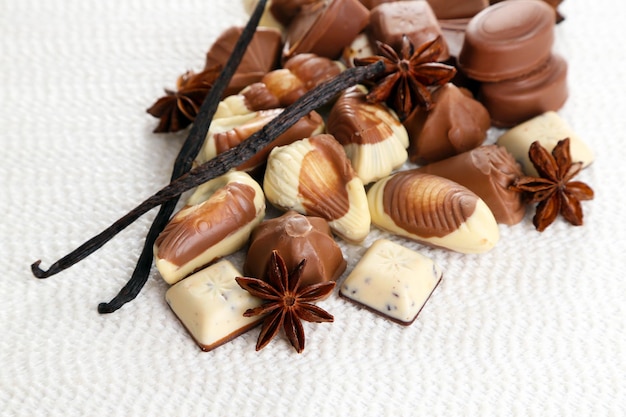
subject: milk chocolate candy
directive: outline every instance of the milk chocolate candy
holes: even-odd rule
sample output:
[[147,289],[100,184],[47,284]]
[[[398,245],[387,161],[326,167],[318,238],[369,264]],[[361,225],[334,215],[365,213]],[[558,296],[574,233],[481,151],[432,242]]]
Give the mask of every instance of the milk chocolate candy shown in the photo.
[[[250,84],[260,81],[263,76],[277,66],[279,59],[282,42],[282,36],[279,30],[272,28],[258,27],[240,63],[223,96],[236,94]],[[223,32],[206,54],[205,70],[216,66],[224,66],[231,54],[235,44],[243,31],[243,27],[232,27]]]
[[369,248],[342,285],[339,295],[374,312],[402,325],[409,325],[413,323],[435,289],[442,279],[442,271],[431,259],[417,252],[386,239],[379,239]]
[[553,54],[547,62],[535,71],[527,75],[510,80],[492,83],[482,83],[479,88],[478,98],[488,110],[491,118],[491,123],[498,127],[512,127],[533,117],[548,111],[555,111],[561,108],[568,98],[567,75],[567,63],[561,56]]
[[333,106],[328,116],[327,129],[344,148],[353,168],[365,185],[386,176],[401,165],[407,160],[407,148],[409,144],[408,133],[393,112],[386,105],[368,103],[365,98],[367,91],[363,86],[356,86],[343,92]]
[[[558,11],[558,7],[563,0],[542,0],[545,2],[549,5],[554,9],[555,9],[556,15],[556,23],[559,23],[564,20],[564,16]],[[490,0],[489,3],[492,4],[498,3],[506,0]]]
[[209,351],[231,340],[255,326],[259,321],[260,317],[244,317],[243,313],[247,310],[260,306],[263,300],[253,296],[237,284],[235,278],[242,275],[229,261],[223,260],[197,272],[169,288],[165,295],[167,303],[189,333],[202,350]]
[[[415,48],[436,38],[442,36],[442,32],[432,8],[426,1],[420,0],[402,1],[381,4],[371,10],[370,19],[369,34],[373,42],[379,41],[389,45],[397,51],[401,50],[402,39],[403,35],[407,36]],[[447,46],[444,41],[444,48],[439,60],[445,61],[449,56]]]
[[454,19],[471,17],[490,5],[488,0],[425,0],[429,3],[438,19]]
[[485,202],[492,212],[497,222],[510,225],[519,223],[525,215],[525,206],[523,202],[521,193],[508,189],[515,179],[524,175],[520,166],[515,159],[504,147],[495,145],[485,145],[449,158],[418,168],[419,172],[436,175],[452,180],[466,187],[477,195]]
[[570,138],[570,149],[572,161],[577,162],[582,162],[584,168],[592,163],[594,159],[593,152],[577,133],[554,111],[550,111],[533,118],[512,128],[506,132],[498,139],[497,143],[507,149],[522,165],[523,170],[527,175],[534,176],[538,176],[537,172],[530,160],[528,153],[531,145],[534,141],[539,141],[542,146],[551,152],[559,141],[566,138]]
[[490,209],[476,194],[456,182],[437,176],[410,170],[394,174],[375,183],[367,193],[368,201],[373,224],[392,233],[427,244],[463,253],[483,253],[493,248],[499,239],[499,231],[497,223]]
[[[267,124],[281,113],[284,109],[273,109],[271,110],[263,110],[242,115],[214,119],[211,124],[201,151],[196,161],[201,164],[238,145]],[[275,146],[283,146],[303,138],[322,133],[324,126],[323,118],[316,112],[312,112],[298,120],[295,124],[246,161],[237,166],[238,170],[250,171],[265,163],[270,152]]]
[[247,241],[253,228],[262,221],[265,214],[265,199],[261,187],[245,172],[231,171],[198,187],[181,210],[175,214],[155,241],[154,252],[156,266],[164,280],[170,284],[175,283],[197,270],[221,257],[232,253],[241,248]]
[[529,73],[545,63],[549,59],[554,41],[555,12],[551,7],[539,0],[517,0],[501,2],[488,7],[472,18],[466,30],[464,43],[458,59],[459,68],[470,77],[482,81],[494,82],[518,77]]
[[490,126],[489,114],[483,105],[474,99],[469,91],[459,88],[449,83],[435,91],[432,96],[434,103],[433,109],[429,111],[418,109],[414,110],[404,122],[410,139],[409,158],[412,162],[423,164],[441,160],[477,147],[485,140],[487,130]]
[[349,161],[342,146],[331,135],[322,134],[297,141],[289,145],[274,148],[269,156],[264,178],[263,187],[267,199],[275,206],[286,211],[293,210],[305,215],[317,216],[326,219],[334,232],[349,241],[361,242],[369,232],[371,220],[363,182],[356,174]]
[[280,217],[263,221],[253,230],[244,266],[245,275],[265,279],[268,264],[273,250],[277,250],[291,272],[305,258],[306,262],[301,278],[301,285],[308,285],[336,280],[344,271],[346,267],[346,262],[338,245],[334,240],[328,222],[320,217],[304,216],[294,211],[288,211]]
[[339,57],[342,51],[368,24],[369,12],[358,0],[323,0],[302,6],[289,25],[283,50],[283,59],[286,60],[297,54],[306,53],[313,53],[317,55],[335,59]]
[[294,17],[298,15],[302,7],[316,3],[319,3],[325,0],[270,0],[268,3],[268,7],[271,13],[277,21],[281,23],[283,26],[288,27]]

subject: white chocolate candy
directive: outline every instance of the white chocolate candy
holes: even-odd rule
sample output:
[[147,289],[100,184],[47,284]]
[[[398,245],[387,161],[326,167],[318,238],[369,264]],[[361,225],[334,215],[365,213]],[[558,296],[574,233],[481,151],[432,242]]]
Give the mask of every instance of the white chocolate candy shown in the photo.
[[385,239],[379,239],[371,246],[344,282],[340,289],[340,295],[368,308],[401,324],[408,325],[413,322],[441,280],[443,271],[429,258],[424,256],[417,252]]
[[499,240],[499,229],[493,214],[484,201],[473,192],[453,181],[433,175],[421,173],[415,170],[399,172],[377,182],[371,187],[367,194],[372,221],[377,226],[392,233],[425,243],[463,253],[483,253],[492,249]]
[[594,156],[592,151],[561,117],[555,111],[550,111],[531,119],[514,127],[505,133],[498,139],[497,144],[506,148],[522,166],[524,172],[528,175],[533,176],[539,175],[531,162],[528,154],[531,144],[538,140],[542,146],[551,152],[559,141],[566,138],[570,138],[570,151],[573,162],[582,162],[584,168],[593,162]]
[[202,350],[209,351],[229,341],[253,327],[259,322],[259,317],[244,317],[243,313],[247,310],[259,306],[263,301],[253,296],[237,284],[235,278],[242,275],[230,262],[225,260],[214,264],[192,275],[169,288],[165,296],[168,304]]
[[353,170],[343,148],[331,135],[323,134],[296,141],[290,145],[274,148],[268,159],[263,186],[266,197],[273,205],[284,210],[294,210],[302,214],[325,218],[334,232],[350,242],[361,242],[369,234],[371,220],[364,186],[362,181]]
[[154,247],[154,253],[156,266],[165,281],[172,284],[219,258],[231,254],[245,245],[253,228],[261,222],[265,215],[265,198],[259,184],[245,172],[232,171],[200,185],[189,199],[186,206],[175,214],[156,240]]

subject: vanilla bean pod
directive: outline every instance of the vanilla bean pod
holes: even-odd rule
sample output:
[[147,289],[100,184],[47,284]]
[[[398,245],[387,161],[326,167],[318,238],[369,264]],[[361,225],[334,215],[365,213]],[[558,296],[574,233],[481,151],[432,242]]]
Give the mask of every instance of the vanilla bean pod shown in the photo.
[[[221,98],[226,88],[240,63],[255,32],[265,7],[267,0],[260,0],[233,49],[232,53],[201,106],[189,133],[176,158],[170,180],[173,181],[190,170],[194,160],[201,149],[212,120]],[[102,314],[111,313],[136,298],[146,283],[149,276],[153,260],[153,246],[158,236],[166,225],[175,209],[179,196],[161,205],[146,236],[143,247],[131,277],[115,297],[109,303],[99,303],[98,312]]]
[[299,120],[300,118],[323,105],[343,90],[373,77],[383,72],[385,68],[383,61],[379,61],[370,65],[348,69],[336,77],[309,91],[260,130],[238,145],[220,154],[172,182],[125,215],[99,234],[89,240],[70,253],[53,264],[47,271],[40,268],[40,259],[31,265],[32,273],[39,278],[46,278],[68,268],[86,257],[98,249],[117,234],[147,212],[156,207],[209,180],[224,174],[253,156]]

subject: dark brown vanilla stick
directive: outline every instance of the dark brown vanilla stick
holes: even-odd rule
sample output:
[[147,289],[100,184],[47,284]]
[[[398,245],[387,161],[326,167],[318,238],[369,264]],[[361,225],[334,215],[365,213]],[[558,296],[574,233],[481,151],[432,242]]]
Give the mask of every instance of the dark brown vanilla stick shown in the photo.
[[[252,39],[264,10],[267,0],[261,0],[257,5],[241,35],[234,47],[232,53],[201,106],[189,133],[175,161],[171,177],[171,182],[190,170],[194,160],[201,149],[212,120],[221,98],[225,90],[241,61],[249,43]],[[161,206],[146,236],[142,250],[130,279],[115,297],[109,303],[100,303],[97,308],[100,314],[111,313],[136,298],[146,283],[149,276],[153,260],[153,246],[158,236],[169,220],[180,197],[176,197]]]
[[56,262],[46,271],[39,267],[41,261],[37,261],[31,265],[32,273],[39,278],[46,278],[68,268],[85,258],[105,244],[117,234],[147,212],[156,207],[207,181],[224,174],[253,156],[299,120],[300,118],[325,104],[340,92],[347,88],[371,78],[383,72],[385,68],[383,61],[379,61],[370,65],[348,69],[336,77],[309,91],[259,131],[237,146],[222,153],[172,182],[125,215],[99,234],[89,240],[67,255]]

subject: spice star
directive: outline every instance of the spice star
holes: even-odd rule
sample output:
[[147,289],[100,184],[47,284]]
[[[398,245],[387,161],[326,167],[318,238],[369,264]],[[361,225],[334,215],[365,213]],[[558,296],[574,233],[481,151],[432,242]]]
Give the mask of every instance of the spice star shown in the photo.
[[154,133],[175,132],[185,128],[194,121],[201,105],[221,71],[219,67],[214,67],[195,74],[189,71],[178,78],[177,83],[177,91],[165,90],[166,95],[158,99],[146,112],[160,119],[158,126],[154,129]]
[[593,199],[594,195],[593,190],[585,183],[571,180],[582,168],[582,162],[572,163],[570,149],[570,140],[568,138],[558,142],[551,154],[537,141],[533,142],[529,151],[529,156],[531,161],[539,174],[539,177],[524,176],[515,180],[510,188],[527,194],[531,203],[538,203],[533,221],[537,231],[543,231],[554,221],[559,213],[569,222],[574,225],[583,225],[583,213],[580,201]]
[[396,111],[401,121],[406,118],[416,105],[429,110],[432,104],[430,88],[443,85],[452,79],[456,73],[456,68],[436,61],[443,52],[442,38],[438,37],[431,41],[423,44],[416,50],[406,34],[402,39],[402,46],[399,54],[390,46],[381,42],[376,42],[381,55],[359,59],[355,57],[354,62],[357,66],[367,65],[382,60],[385,65],[385,71],[374,80],[377,84],[372,88],[366,98],[371,102],[385,102]]
[[267,315],[264,319],[261,331],[256,346],[257,351],[266,346],[276,335],[282,326],[289,340],[299,354],[303,351],[305,344],[305,335],[301,321],[318,322],[331,322],[335,319],[328,312],[310,303],[325,298],[334,290],[335,282],[320,283],[301,287],[300,282],[306,259],[302,260],[296,268],[290,274],[287,270],[286,264],[277,251],[273,251],[268,268],[267,281],[255,278],[237,277],[237,283],[251,294],[266,301],[262,306],[245,311],[244,316],[249,317],[260,315]]

